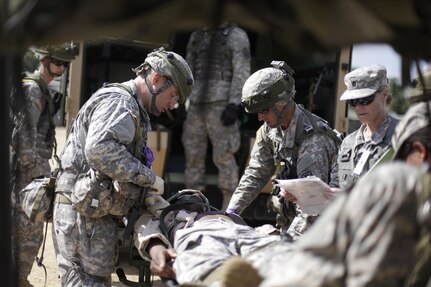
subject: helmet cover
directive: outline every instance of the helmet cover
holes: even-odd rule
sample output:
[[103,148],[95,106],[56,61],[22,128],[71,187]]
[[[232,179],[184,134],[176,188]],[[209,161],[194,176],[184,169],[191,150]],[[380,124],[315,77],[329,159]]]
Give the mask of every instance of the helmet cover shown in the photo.
[[267,109],[273,106],[278,102],[284,100],[288,101],[294,97],[295,93],[295,79],[292,77],[293,71],[284,61],[274,61],[271,63],[274,67],[270,67],[259,70],[252,74],[246,81],[242,90],[242,103],[247,113],[256,113],[262,110]]

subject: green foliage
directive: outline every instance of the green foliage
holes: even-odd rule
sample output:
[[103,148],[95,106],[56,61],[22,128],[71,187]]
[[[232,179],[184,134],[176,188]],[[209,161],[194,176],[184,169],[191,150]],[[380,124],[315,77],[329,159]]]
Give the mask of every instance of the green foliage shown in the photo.
[[399,115],[404,115],[408,108],[409,108],[409,104],[407,100],[405,99],[403,91],[399,81],[395,78],[389,80],[389,86],[392,93],[392,100],[389,106],[391,110]]

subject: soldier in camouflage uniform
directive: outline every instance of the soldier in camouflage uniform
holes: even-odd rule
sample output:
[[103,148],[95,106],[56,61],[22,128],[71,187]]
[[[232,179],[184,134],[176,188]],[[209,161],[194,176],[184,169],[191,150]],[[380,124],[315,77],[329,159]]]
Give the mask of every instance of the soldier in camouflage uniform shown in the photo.
[[[137,233],[135,245],[144,259],[151,262],[150,266],[152,274],[167,278],[175,278],[180,284],[195,283],[200,283],[206,286],[219,281],[218,267],[232,256],[246,256],[261,248],[279,240],[279,235],[269,235],[271,230],[256,229],[246,225],[239,215],[225,213],[212,208],[203,194],[196,190],[181,190],[164,204],[160,198],[158,204],[148,209],[153,215],[151,220],[142,222],[137,228]],[[171,259],[175,259],[172,267],[167,264]],[[246,286],[244,285],[236,285],[235,287]],[[253,285],[245,285],[249,287]]]
[[164,189],[164,181],[150,169],[151,153],[146,146],[147,142],[147,132],[150,128],[150,121],[148,112],[157,116],[161,113],[173,108],[179,102],[183,103],[193,88],[193,77],[188,65],[180,55],[160,48],[148,54],[143,64],[133,70],[136,74],[136,78],[120,84],[107,84],[96,92],[81,108],[72,126],[61,158],[63,170],[57,181],[53,220],[53,237],[62,286],[111,286],[111,274],[115,263],[117,234],[121,214],[115,216],[110,213],[104,216],[94,218],[77,212],[73,206],[75,190],[85,186],[74,185],[90,173],[92,180],[108,183],[114,181],[120,186],[119,196],[129,195],[132,199],[137,198],[146,190],[150,189],[150,193],[162,194]]
[[431,282],[431,127],[431,70],[429,68],[425,88],[422,83],[413,93],[420,98],[425,98],[425,102],[414,103],[397,126],[392,139],[396,162],[379,165],[374,171],[358,180],[353,189],[341,194],[297,243],[294,250],[289,246],[281,244],[266,250],[259,272],[266,273],[266,280],[262,286],[428,286]]
[[[141,245],[141,254],[149,260],[149,251],[159,274],[169,274],[169,260],[176,256],[175,266],[177,279],[199,282],[199,276],[204,278],[209,271],[201,266],[209,266],[211,262],[214,268],[226,266],[232,272],[219,272],[216,281],[224,283],[220,285],[195,285],[199,286],[258,286],[262,287],[295,286],[430,286],[431,282],[431,236],[431,124],[431,89],[419,90],[418,96],[427,95],[428,100],[412,106],[397,127],[392,140],[397,162],[384,164],[376,168],[373,172],[361,178],[351,190],[341,193],[320,217],[318,221],[296,242],[266,238],[256,234],[241,232],[237,226],[219,219],[208,223],[189,224],[190,228],[177,231],[174,246],[178,248],[177,252],[166,248],[170,244],[159,235],[150,232],[151,224],[147,225],[148,233],[141,232],[141,243],[150,238],[160,240]],[[230,246],[243,246],[230,239],[231,233],[237,235],[250,235],[248,239],[254,249],[236,248],[226,256],[225,250],[229,250]],[[231,262],[228,258],[240,254],[244,259]],[[427,81],[431,88],[431,72]],[[197,249],[200,253],[194,254]]]
[[360,176],[366,173],[391,147],[391,139],[395,129],[398,120],[388,114],[387,107],[391,100],[391,95],[388,84],[386,68],[380,65],[372,65],[359,68],[347,74],[344,79],[347,89],[342,95],[340,100],[346,100],[348,104],[352,106],[359,120],[362,124],[360,128],[346,137],[342,142],[338,158],[338,173],[337,178],[331,179],[335,182],[338,181],[341,188],[345,188],[350,184],[354,183]]
[[32,182],[33,178],[49,177],[51,172],[49,163],[55,144],[54,108],[51,95],[48,89],[48,85],[53,79],[62,75],[75,56],[71,45],[67,43],[62,45],[42,47],[34,49],[35,54],[39,61],[39,69],[32,74],[25,75],[23,82],[24,97],[19,99],[20,95],[14,94],[11,100],[12,104],[11,116],[12,128],[11,148],[12,164],[11,168],[12,204],[13,249],[18,271],[19,286],[30,286],[27,277],[31,270],[36,255],[41,245],[43,236],[43,222],[32,223],[22,209],[19,198],[19,191]]
[[[309,176],[316,176],[331,186],[335,186],[330,180],[332,174],[337,173],[336,164],[339,140],[334,132],[323,119],[307,111],[293,101],[295,93],[295,84],[292,76],[293,70],[284,62],[272,61],[273,67],[261,69],[253,74],[246,82],[242,91],[242,103],[248,113],[258,113],[258,119],[265,122],[256,133],[256,140],[251,153],[250,161],[230,202],[227,211],[240,214],[245,210],[258,195],[260,191],[277,170],[278,178],[283,179],[303,178]],[[308,224],[312,222],[314,217],[304,214],[291,202],[284,198],[276,188],[273,192],[270,204],[278,211],[277,224],[284,229],[288,228],[294,217],[296,222],[291,227],[293,232],[298,235],[302,233]]]
[[224,24],[217,29],[204,29],[193,32],[187,45],[187,60],[193,72],[196,81],[195,88],[191,95],[187,115],[183,128],[182,140],[185,152],[185,187],[201,190],[205,190],[204,178],[205,174],[205,162],[208,140],[209,136],[213,149],[212,159],[218,170],[218,187],[222,192],[224,209],[238,183],[238,167],[234,155],[238,151],[240,144],[240,137],[238,115],[238,107],[240,103],[242,86],[250,74],[250,45],[248,37],[245,31],[233,24]]

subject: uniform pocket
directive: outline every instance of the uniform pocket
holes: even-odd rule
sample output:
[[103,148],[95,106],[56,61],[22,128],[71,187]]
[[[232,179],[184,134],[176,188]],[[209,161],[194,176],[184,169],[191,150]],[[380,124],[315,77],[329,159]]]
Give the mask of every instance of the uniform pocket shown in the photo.
[[72,205],[57,203],[56,204],[55,202],[53,219],[57,233],[59,231],[66,235],[70,235],[76,224],[76,215],[77,217],[76,211],[73,210]]

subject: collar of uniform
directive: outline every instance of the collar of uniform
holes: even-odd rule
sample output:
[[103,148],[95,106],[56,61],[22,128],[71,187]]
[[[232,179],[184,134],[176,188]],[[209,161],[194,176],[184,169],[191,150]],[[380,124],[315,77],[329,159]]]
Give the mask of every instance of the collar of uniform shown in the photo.
[[281,127],[271,128],[268,125],[267,128],[269,129],[268,134],[268,138],[269,138],[273,141],[280,144],[284,147],[289,148],[293,148],[295,144],[296,127],[301,113],[300,109],[296,106],[296,103],[294,103],[296,107],[290,123],[287,129],[283,131]]
[[[387,115],[385,119],[380,126],[376,133],[373,134],[370,141],[377,145],[383,142],[391,122],[395,119],[390,116],[391,115]],[[365,140],[363,136],[363,132],[367,125],[363,124],[362,124],[356,136],[356,142],[365,142]]]
[[126,85],[130,87],[132,91],[133,94],[137,95],[137,88],[136,84],[133,79],[131,80],[130,80],[124,83]]
[[39,70],[35,70],[34,73],[30,74],[32,73],[26,74],[29,76],[34,75],[32,76],[39,79],[39,84],[44,85],[42,86],[48,90],[48,86],[43,79],[43,77]]
[[41,80],[42,78],[42,76],[39,70],[35,70],[33,74],[33,75],[38,76]]
[[142,116],[142,120],[147,123],[150,123],[150,117],[147,111],[140,105],[140,101],[138,96],[136,83],[135,83],[133,79],[123,83],[131,88],[133,95],[131,96],[135,97],[136,101],[137,101],[140,112]]

